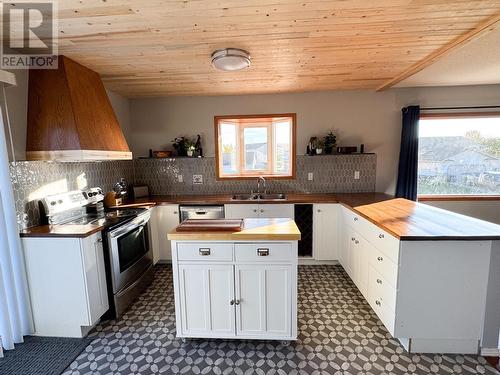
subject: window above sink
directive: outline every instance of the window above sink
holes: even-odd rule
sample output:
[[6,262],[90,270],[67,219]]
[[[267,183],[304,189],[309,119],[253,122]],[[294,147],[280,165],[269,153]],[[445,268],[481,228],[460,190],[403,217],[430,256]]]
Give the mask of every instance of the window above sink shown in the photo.
[[215,117],[216,163],[217,179],[243,179],[260,177],[273,178],[284,178],[289,179],[295,177],[295,168],[296,158],[295,142],[296,114],[277,114],[273,115],[218,116]]

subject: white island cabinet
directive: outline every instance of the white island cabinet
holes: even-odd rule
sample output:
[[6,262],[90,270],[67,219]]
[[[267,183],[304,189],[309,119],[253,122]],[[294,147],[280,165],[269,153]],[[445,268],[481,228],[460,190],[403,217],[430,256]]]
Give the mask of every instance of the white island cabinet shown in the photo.
[[100,320],[109,307],[107,290],[103,248],[101,233],[99,232],[83,238],[59,237],[26,237],[22,239],[24,251],[33,317],[36,336],[82,337]]
[[172,259],[174,278],[174,284],[177,336],[184,338],[222,338],[263,339],[289,341],[297,339],[297,242],[301,235],[292,219],[245,219],[244,229],[240,232],[170,232],[168,236],[172,241]]

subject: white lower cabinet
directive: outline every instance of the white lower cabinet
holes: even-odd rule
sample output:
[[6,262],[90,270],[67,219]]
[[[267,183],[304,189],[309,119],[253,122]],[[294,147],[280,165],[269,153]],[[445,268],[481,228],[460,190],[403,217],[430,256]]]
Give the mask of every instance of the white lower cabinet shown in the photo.
[[156,214],[155,217],[157,223],[156,235],[152,242],[157,249],[153,248],[153,253],[156,253],[159,261],[169,261],[172,259],[171,252],[171,241],[167,239],[167,233],[176,228],[179,224],[179,212],[177,204],[166,204],[164,205],[159,205],[155,207]]
[[409,352],[477,354],[484,318],[488,275],[481,270],[488,269],[492,241],[401,241],[349,209],[342,207],[340,261],[346,271],[387,329],[394,337],[398,338]]
[[313,257],[317,260],[338,260],[340,255],[339,252],[339,204],[313,204]]
[[184,264],[179,266],[180,305],[182,306],[182,331],[186,336],[197,337],[208,335],[222,337],[229,337],[234,335],[235,328],[234,309],[230,303],[234,295],[234,274],[232,265],[196,264]]
[[196,337],[295,340],[297,336],[297,241],[273,242],[205,242],[173,241],[176,250],[173,254],[174,283],[177,333],[178,337]]
[[249,337],[254,336],[268,336],[291,337],[291,331],[291,266],[255,265],[235,265],[236,300],[240,303],[236,307],[237,335]]
[[101,317],[109,308],[101,233],[97,233],[85,238],[37,238],[27,237],[22,239],[26,265],[32,312],[33,312],[35,336],[83,337],[98,322]]
[[231,219],[252,218],[294,218],[294,204],[265,204],[225,204],[225,218]]

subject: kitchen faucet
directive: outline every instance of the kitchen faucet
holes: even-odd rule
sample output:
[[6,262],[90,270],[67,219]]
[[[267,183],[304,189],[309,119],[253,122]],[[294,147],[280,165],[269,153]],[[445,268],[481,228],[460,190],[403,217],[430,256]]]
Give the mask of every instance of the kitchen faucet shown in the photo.
[[257,192],[259,199],[260,197],[260,185],[261,179],[263,182],[264,190],[264,194],[266,194],[267,193],[266,188],[266,181],[264,177],[263,176],[259,176],[257,180],[257,186],[258,190]]

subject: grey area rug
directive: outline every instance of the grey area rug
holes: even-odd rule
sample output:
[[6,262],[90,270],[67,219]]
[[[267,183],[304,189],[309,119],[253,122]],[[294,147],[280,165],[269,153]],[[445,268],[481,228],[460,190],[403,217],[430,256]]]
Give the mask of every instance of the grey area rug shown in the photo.
[[26,336],[23,344],[17,344],[14,350],[4,351],[4,358],[0,358],[0,374],[19,375],[60,375],[64,370],[83,350],[90,343],[91,339],[87,338],[80,339],[76,338],[68,338],[46,337]]

